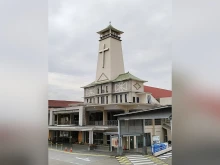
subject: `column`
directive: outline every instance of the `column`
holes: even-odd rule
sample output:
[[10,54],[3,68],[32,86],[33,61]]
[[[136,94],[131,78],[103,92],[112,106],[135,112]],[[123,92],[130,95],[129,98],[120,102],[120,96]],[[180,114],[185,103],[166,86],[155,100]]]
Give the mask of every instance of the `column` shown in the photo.
[[171,137],[172,135],[172,119],[170,120],[171,130]]
[[85,123],[85,112],[83,106],[80,106],[79,109],[79,126],[83,126]]
[[89,131],[89,144],[93,144],[93,131]]
[[50,112],[49,125],[52,126],[53,124],[53,111],[51,109]]
[[153,132],[153,137],[155,134],[155,119],[152,119]]
[[89,111],[85,111],[85,125],[88,125],[89,123]]
[[110,150],[112,153],[112,136],[110,134]]
[[136,137],[138,136],[134,136],[134,148],[137,148],[136,138],[137,139]]
[[118,155],[122,155],[123,154],[122,143],[122,138],[120,130],[121,128],[120,124],[120,120],[118,120],[118,143],[119,141],[118,145],[117,152]]
[[103,125],[107,125],[107,111],[103,110]]
[[142,150],[143,152],[142,151],[143,155],[147,154],[147,150],[146,141],[145,126],[145,119],[142,120],[143,130],[143,148]]
[[118,150],[118,154],[121,156],[123,153],[122,140],[122,136],[120,135],[118,139],[119,141]]
[[143,137],[143,148],[142,152],[143,150],[143,155],[146,155],[147,153],[146,139],[146,136],[144,132]]

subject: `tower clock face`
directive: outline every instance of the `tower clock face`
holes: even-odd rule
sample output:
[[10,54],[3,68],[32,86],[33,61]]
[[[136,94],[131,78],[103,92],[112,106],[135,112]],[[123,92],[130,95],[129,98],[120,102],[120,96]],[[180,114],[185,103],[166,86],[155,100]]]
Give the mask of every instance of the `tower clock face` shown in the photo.
[[87,90],[86,95],[89,96],[95,95],[94,94],[94,88],[90,88],[88,89]]
[[116,92],[120,92],[127,91],[127,82],[120,82],[116,84],[115,85],[115,90]]

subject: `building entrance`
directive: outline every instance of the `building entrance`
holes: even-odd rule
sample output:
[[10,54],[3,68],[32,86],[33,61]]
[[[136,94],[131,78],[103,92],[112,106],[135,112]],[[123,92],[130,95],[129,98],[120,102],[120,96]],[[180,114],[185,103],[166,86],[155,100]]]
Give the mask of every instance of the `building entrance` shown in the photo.
[[146,146],[151,146],[151,133],[146,133]]
[[130,136],[130,149],[134,149],[134,136]]

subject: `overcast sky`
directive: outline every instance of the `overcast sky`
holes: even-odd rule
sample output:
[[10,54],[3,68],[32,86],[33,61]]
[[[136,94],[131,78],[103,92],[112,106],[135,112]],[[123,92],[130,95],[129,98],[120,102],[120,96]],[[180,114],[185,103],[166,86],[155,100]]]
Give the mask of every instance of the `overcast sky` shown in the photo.
[[95,81],[96,67],[97,61],[99,36],[96,32],[105,28],[109,25],[110,20],[113,27],[125,32],[122,35],[122,45],[125,69],[136,76],[147,81],[145,85],[167,89],[171,89],[171,72],[172,68],[171,55],[172,0],[134,0],[130,1],[126,0],[55,0],[49,0],[49,23],[48,27],[49,35],[49,55],[48,59],[49,63],[49,99],[66,100],[83,100],[83,89],[81,87]]

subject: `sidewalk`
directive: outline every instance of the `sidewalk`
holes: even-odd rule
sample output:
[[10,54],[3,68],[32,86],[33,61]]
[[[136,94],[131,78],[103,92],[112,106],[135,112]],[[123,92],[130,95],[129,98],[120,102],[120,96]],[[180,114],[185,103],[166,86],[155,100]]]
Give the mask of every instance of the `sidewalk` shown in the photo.
[[108,151],[96,150],[90,150],[89,152],[88,148],[88,144],[81,145],[77,144],[63,144],[62,147],[59,143],[56,147],[56,144],[53,144],[51,147],[51,144],[48,144],[48,149],[54,149],[56,150],[65,151],[65,147],[69,153],[70,152],[70,148],[72,148],[72,152],[77,153],[81,153],[94,154],[98,154],[112,156],[116,156],[117,154],[117,150],[112,152]]
[[[56,144],[53,144],[51,147],[51,144],[48,144],[48,149],[53,149],[58,150],[65,151],[66,148],[69,153],[70,149],[71,148],[72,148],[72,152],[76,153],[99,154],[111,156],[118,156],[117,153],[117,149],[116,149],[112,152],[104,150],[97,149],[95,150],[90,150],[89,152],[88,148],[88,144],[81,145],[79,144],[63,144],[61,147],[61,144],[57,144],[57,147]],[[137,152],[137,149],[131,150],[125,150],[123,151],[123,155],[130,155],[135,154],[140,155],[142,154],[142,150],[140,147]],[[150,156],[151,154],[151,149],[149,146],[147,149],[147,153],[148,152]]]

